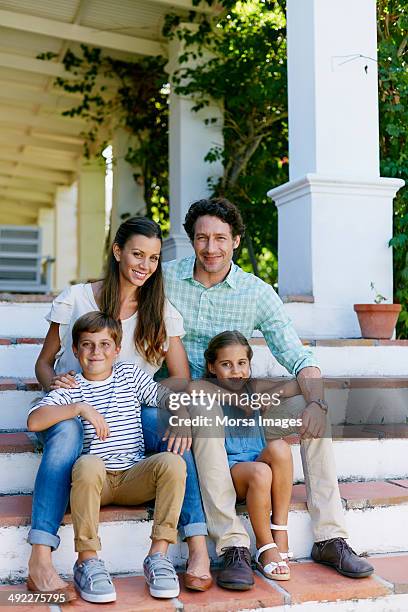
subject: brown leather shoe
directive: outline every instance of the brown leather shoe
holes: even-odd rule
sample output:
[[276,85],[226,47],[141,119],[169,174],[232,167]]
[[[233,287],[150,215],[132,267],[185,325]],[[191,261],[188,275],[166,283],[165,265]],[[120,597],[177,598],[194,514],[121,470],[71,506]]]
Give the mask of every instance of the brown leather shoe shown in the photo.
[[251,558],[250,551],[245,547],[227,547],[221,558],[223,562],[223,567],[217,577],[217,583],[220,587],[233,590],[248,590],[252,588],[254,584],[254,577],[251,565]]
[[357,555],[354,551],[343,538],[334,538],[325,541],[314,543],[311,553],[312,558],[315,562],[324,564],[332,567],[338,571],[342,575],[352,578],[361,578],[370,576],[374,570],[373,566],[365,559]]
[[200,577],[186,572],[184,575],[184,584],[187,589],[197,591],[203,592],[209,590],[213,584],[213,580],[211,576]]
[[55,601],[55,605],[66,603],[76,600],[78,597],[73,584],[69,582],[66,587],[64,587],[52,590],[42,590],[37,587],[30,575],[28,575],[27,582],[27,590],[32,592],[39,593],[45,593],[49,595],[58,596]]

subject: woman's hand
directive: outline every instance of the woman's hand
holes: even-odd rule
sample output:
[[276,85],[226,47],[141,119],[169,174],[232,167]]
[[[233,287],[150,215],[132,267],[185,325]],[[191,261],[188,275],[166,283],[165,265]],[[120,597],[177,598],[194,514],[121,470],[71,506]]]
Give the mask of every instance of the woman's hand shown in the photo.
[[167,451],[182,455],[187,451],[191,450],[192,440],[192,436],[186,436],[181,433],[176,433],[173,428],[169,428],[166,432],[162,439],[164,441],[168,440]]
[[68,389],[72,388],[76,388],[79,386],[75,380],[75,371],[72,370],[64,374],[61,374],[53,376],[50,382],[49,389],[54,390],[60,388]]
[[183,410],[184,411],[179,411],[172,416],[178,418],[178,425],[173,425],[168,428],[162,439],[163,441],[167,441],[167,451],[182,455],[191,449],[192,441],[192,436],[191,427],[189,423],[191,418],[188,412]]
[[109,427],[105,419],[94,407],[84,402],[79,404],[79,410],[78,415],[82,417],[85,420],[91,423],[91,425],[95,428],[96,434],[99,439],[103,441],[110,435]]

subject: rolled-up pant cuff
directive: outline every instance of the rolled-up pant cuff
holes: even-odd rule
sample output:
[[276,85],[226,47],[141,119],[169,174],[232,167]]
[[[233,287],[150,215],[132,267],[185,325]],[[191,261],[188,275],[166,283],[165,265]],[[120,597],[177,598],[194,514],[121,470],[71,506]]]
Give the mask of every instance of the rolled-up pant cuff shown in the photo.
[[173,544],[177,543],[177,530],[169,527],[158,525],[154,525],[152,530],[151,537],[152,540],[164,540],[168,542]]
[[59,547],[60,541],[60,537],[52,534],[48,532],[36,529],[31,529],[29,533],[27,538],[27,542],[32,545],[37,544],[48,546],[54,551]]
[[75,547],[75,552],[93,551],[97,551],[101,550],[101,542],[99,537],[93,539],[74,539]]
[[348,533],[345,529],[339,529],[334,531],[328,532],[323,532],[315,533],[314,536],[314,542],[319,542],[326,541],[330,539],[339,538],[347,539],[349,538],[349,534]]
[[208,536],[208,531],[206,523],[191,523],[191,524],[179,527],[179,534],[182,541],[189,537],[200,536]]

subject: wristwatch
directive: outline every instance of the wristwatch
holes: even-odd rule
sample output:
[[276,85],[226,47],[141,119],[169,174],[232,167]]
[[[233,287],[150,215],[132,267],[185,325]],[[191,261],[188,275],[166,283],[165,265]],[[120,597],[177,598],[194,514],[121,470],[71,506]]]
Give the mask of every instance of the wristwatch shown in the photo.
[[326,415],[328,412],[328,403],[321,399],[316,399],[309,401],[306,407],[307,407],[312,404],[317,404]]

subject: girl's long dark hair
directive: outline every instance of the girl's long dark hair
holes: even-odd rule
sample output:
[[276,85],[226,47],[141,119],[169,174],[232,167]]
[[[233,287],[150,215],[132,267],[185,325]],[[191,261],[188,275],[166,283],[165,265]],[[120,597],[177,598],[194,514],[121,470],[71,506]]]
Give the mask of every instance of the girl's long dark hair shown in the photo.
[[209,364],[214,364],[217,358],[217,354],[218,350],[228,346],[239,345],[244,346],[246,349],[248,360],[251,361],[253,355],[253,351],[245,336],[236,330],[231,331],[225,331],[213,337],[210,341],[204,354],[205,360],[205,378],[213,378],[216,376],[209,371]]
[[[163,347],[167,339],[164,318],[164,307],[165,297],[161,261],[160,257],[155,273],[150,276],[142,286],[136,289],[137,293],[137,308],[138,316],[135,330],[134,339],[136,349],[150,364],[155,365],[159,364],[164,354]],[[119,226],[108,256],[100,298],[100,310],[113,318],[119,319],[120,310],[119,265],[113,254],[113,244],[117,244],[121,250],[132,236],[141,235],[149,238],[156,237],[162,242],[162,235],[160,225],[145,217],[133,217],[128,219]]]

